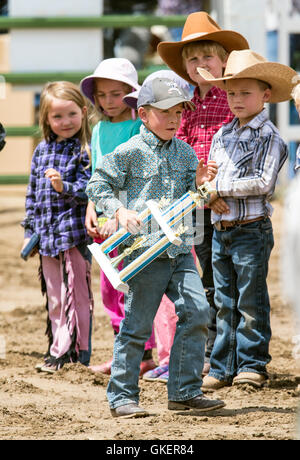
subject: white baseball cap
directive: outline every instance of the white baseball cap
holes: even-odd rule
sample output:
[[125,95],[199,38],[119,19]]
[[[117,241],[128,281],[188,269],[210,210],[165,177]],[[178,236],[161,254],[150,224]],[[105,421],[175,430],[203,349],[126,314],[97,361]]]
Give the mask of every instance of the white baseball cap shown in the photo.
[[144,82],[139,93],[137,103],[137,108],[147,105],[163,110],[168,109],[180,103],[183,103],[185,108],[190,108],[188,109],[195,110],[195,105],[191,101],[189,96],[185,90],[184,90],[172,80],[165,78],[156,78],[146,82]]
[[136,90],[140,90],[140,85],[138,83],[138,74],[135,68],[131,62],[125,58],[111,58],[104,60],[98,65],[93,74],[88,76],[81,80],[80,84],[80,88],[83,94],[95,105],[94,92],[94,78],[104,78],[123,82],[127,84]]
[[[189,83],[174,72],[174,71],[166,69],[162,69],[152,73],[144,80],[144,84],[156,78],[167,78],[175,82],[181,88],[188,93],[189,91]],[[130,108],[137,109],[137,103],[139,92],[139,90],[137,90],[124,96],[123,100]]]

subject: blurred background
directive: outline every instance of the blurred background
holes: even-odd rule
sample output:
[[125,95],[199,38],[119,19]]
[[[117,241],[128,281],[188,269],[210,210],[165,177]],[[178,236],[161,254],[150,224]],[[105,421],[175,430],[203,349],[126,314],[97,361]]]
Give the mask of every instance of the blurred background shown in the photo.
[[[113,57],[126,57],[138,68],[140,84],[149,73],[165,67],[156,51],[159,41],[177,41],[181,39],[181,31],[187,15],[195,11],[207,11],[223,28],[238,31],[246,37],[252,49],[270,60],[289,65],[300,73],[300,0],[171,0],[83,0],[0,0],[0,120],[7,132],[6,145],[0,153],[0,184],[17,183],[27,183],[33,150],[39,141],[38,122],[39,96],[45,82],[64,79],[78,83],[85,76],[91,73],[102,59]],[[300,142],[300,132],[299,119],[292,101],[268,106],[271,119],[279,129],[282,136],[289,145],[289,160],[281,174],[281,180],[288,181],[295,175],[293,169],[297,147]]]

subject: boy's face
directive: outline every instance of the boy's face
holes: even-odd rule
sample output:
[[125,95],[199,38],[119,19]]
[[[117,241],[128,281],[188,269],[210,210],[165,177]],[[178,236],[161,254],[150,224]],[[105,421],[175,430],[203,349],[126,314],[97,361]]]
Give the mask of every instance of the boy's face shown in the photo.
[[213,53],[205,53],[198,50],[194,50],[185,60],[186,70],[189,76],[198,86],[203,85],[209,85],[200,75],[197,70],[197,67],[201,67],[209,72],[216,78],[220,78],[223,74],[223,70],[226,66],[226,62],[223,62],[219,56]]
[[254,79],[237,79],[235,80],[230,80],[226,81],[226,88],[229,107],[233,113],[239,120],[241,126],[246,124],[258,114],[261,112],[264,107],[264,103],[268,102],[271,95],[271,89],[264,89],[260,86],[258,81]]
[[179,128],[180,125],[182,112],[184,108],[182,102],[168,109],[159,109],[151,106],[149,107],[141,107],[137,110],[142,121],[148,129],[154,133],[157,137],[164,141],[171,140],[174,136]]

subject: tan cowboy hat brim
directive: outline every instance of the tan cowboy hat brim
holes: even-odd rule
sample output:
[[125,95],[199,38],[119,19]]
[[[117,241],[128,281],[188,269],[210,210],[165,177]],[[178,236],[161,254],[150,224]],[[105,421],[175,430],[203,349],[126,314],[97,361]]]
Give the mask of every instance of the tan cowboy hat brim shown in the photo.
[[179,42],[160,42],[157,49],[159,55],[168,66],[180,76],[190,83],[195,86],[196,84],[188,75],[183,64],[182,51],[185,45],[192,42],[206,40],[214,41],[223,46],[225,50],[229,53],[234,50],[248,49],[249,45],[246,39],[240,34],[236,32],[227,30],[222,30],[209,33],[196,33],[188,35]]
[[271,88],[271,96],[269,102],[272,103],[287,101],[291,99],[291,92],[295,84],[294,76],[298,75],[295,70],[283,64],[272,62],[265,62],[261,63],[258,63],[248,67],[234,74],[226,74],[226,69],[224,77],[216,78],[206,70],[199,67],[197,69],[201,77],[206,81],[226,91],[226,81],[237,79],[255,79],[263,81],[269,84]]

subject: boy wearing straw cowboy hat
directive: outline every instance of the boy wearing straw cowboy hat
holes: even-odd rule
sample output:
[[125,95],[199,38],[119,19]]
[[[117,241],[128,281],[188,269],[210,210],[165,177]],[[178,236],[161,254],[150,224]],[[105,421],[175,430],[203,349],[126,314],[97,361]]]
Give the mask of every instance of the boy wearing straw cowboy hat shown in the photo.
[[214,390],[230,384],[248,383],[260,388],[268,378],[266,367],[270,361],[269,344],[271,335],[270,320],[270,308],[267,285],[268,260],[274,243],[271,219],[272,208],[269,201],[274,191],[278,174],[287,156],[287,147],[276,128],[268,119],[264,103],[269,102],[275,103],[289,100],[296,72],[288,66],[270,62],[251,50],[232,51],[229,56],[223,78],[216,78],[204,69],[198,68],[202,78],[222,89],[226,89],[230,108],[235,115],[234,121],[222,127],[214,137],[210,151],[210,158],[216,161],[219,167],[216,179],[216,192],[211,195],[212,221],[215,227],[212,246],[215,289],[215,302],[218,309],[217,322],[217,334],[211,356],[209,375],[204,378],[202,390]]
[[[196,107],[195,111],[184,111],[181,124],[176,137],[185,141],[193,147],[199,160],[207,161],[213,136],[223,124],[229,123],[234,117],[229,108],[225,91],[204,80],[197,71],[197,67],[203,67],[210,72],[217,78],[222,76],[229,53],[233,50],[238,50],[248,48],[248,42],[243,36],[236,32],[228,30],[222,30],[219,26],[206,12],[201,11],[193,13],[188,16],[182,32],[182,40],[178,42],[163,42],[158,45],[158,52],[167,65],[180,76],[196,87],[192,101]],[[208,327],[208,337],[203,375],[209,371],[209,360],[216,333],[216,308],[214,302],[214,286],[211,259],[211,249],[213,229],[211,222],[211,212],[210,208],[205,208],[203,217],[204,221],[203,231],[198,217],[196,223],[203,234],[201,241],[195,241],[194,247],[202,269],[202,280],[210,307],[210,317]]]

